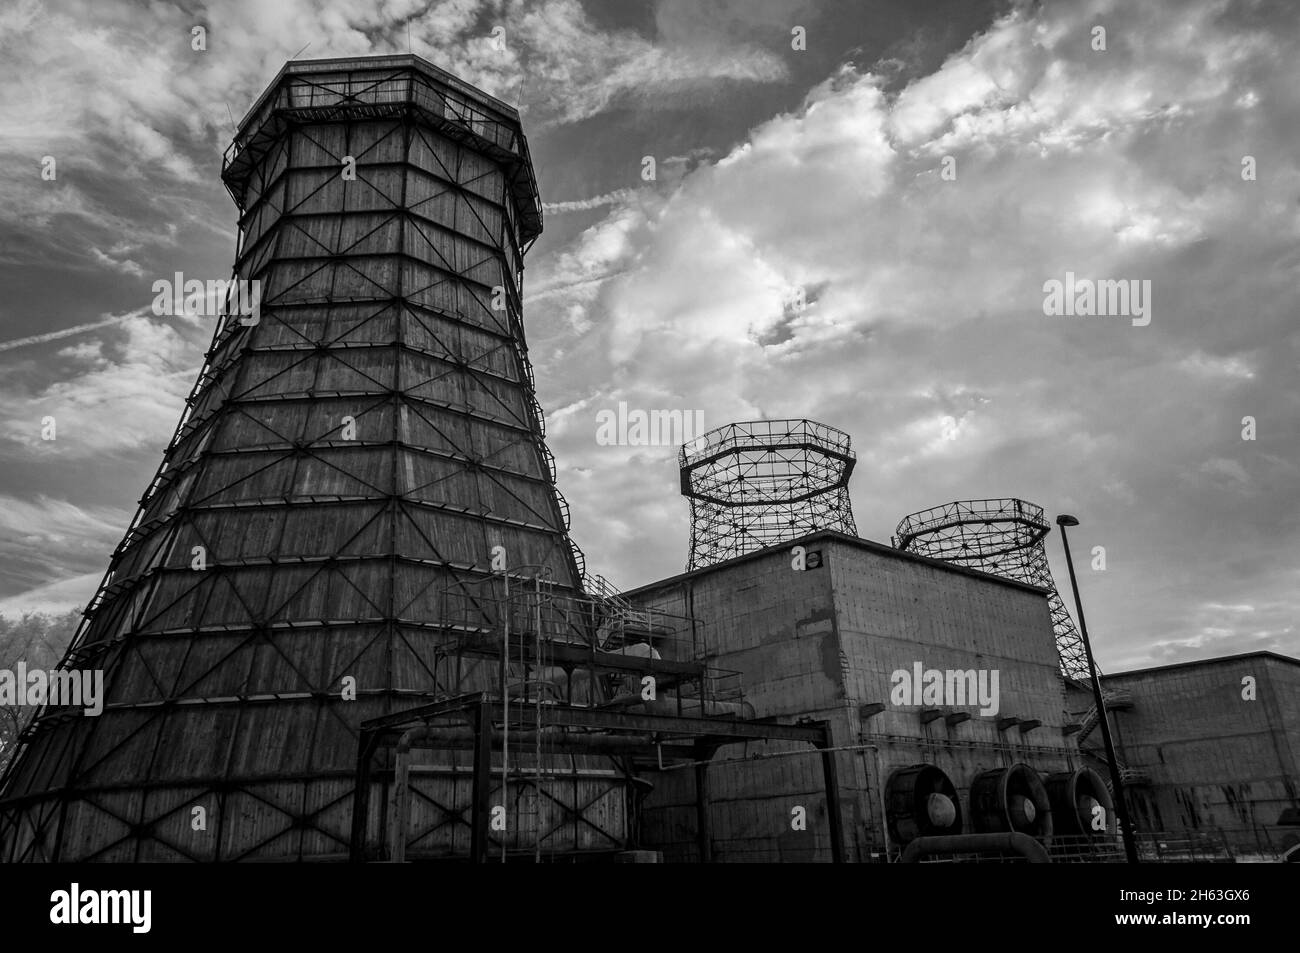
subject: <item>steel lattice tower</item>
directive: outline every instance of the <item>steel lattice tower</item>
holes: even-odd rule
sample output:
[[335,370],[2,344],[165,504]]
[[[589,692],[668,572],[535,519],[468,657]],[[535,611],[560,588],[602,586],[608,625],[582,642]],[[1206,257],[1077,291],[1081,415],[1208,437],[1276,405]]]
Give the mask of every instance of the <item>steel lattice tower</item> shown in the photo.
[[682,447],[679,457],[682,494],[691,502],[691,547],[687,570],[696,569],[820,530],[833,530],[857,536],[847,486],[855,461],[848,434],[805,418],[731,423],[707,433]]
[[1058,592],[1049,567],[1044,541],[1051,529],[1040,506],[1017,499],[993,499],[955,502],[914,513],[900,520],[895,535],[895,546],[900,549],[1028,583],[1049,591],[1049,605],[1062,674],[1069,678],[1087,680],[1089,676],[1086,655],[1081,637]]
[[[285,860],[341,858],[346,851],[359,723],[455,692],[490,690],[496,683],[496,662],[445,663],[454,621],[443,610],[448,593],[462,592],[458,605],[476,605],[496,546],[513,566],[530,566],[556,592],[579,590],[582,570],[545,440],[521,323],[522,257],[541,230],[541,204],[517,111],[420,59],[409,56],[289,62],[246,116],[221,173],[241,213],[234,277],[261,282],[260,319],[221,318],[178,428],[73,642],[65,666],[104,670],[107,705],[99,718],[48,708],[39,715],[0,790],[0,860]],[[207,832],[193,831],[193,807],[207,812]],[[355,701],[343,698],[347,678],[355,682]]]

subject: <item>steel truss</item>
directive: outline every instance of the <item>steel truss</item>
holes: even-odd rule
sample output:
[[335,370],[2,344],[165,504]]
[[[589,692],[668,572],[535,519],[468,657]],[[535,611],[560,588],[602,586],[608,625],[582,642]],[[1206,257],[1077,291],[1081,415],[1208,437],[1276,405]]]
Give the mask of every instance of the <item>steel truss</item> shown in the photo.
[[897,548],[1030,584],[1049,591],[1048,600],[1062,674],[1067,678],[1086,681],[1089,677],[1086,655],[1080,634],[1059,595],[1050,570],[1044,542],[1051,528],[1041,507],[1015,498],[1005,499],[958,501],[904,516],[896,529],[894,543]]
[[826,528],[857,536],[847,486],[856,460],[847,433],[807,419],[740,421],[714,430],[683,446],[679,455],[682,494],[691,501],[691,548],[686,569],[697,569]]
[[[631,713],[558,703],[540,707],[540,715],[516,709],[482,693],[463,695],[363,723],[357,754],[357,798],[353,803],[350,855],[354,863],[393,856],[374,844],[372,834],[389,818],[389,839],[398,850],[409,841],[406,781],[411,774],[411,749],[471,751],[461,801],[439,806],[438,823],[469,829],[469,859],[478,864],[510,849],[506,835],[494,836],[490,818],[499,789],[492,786],[492,752],[501,750],[503,733],[512,730],[549,734],[548,743],[563,750],[652,755],[662,760],[694,762],[699,859],[712,860],[708,766],[716,751],[729,744],[767,740],[810,744],[821,753],[833,861],[844,861],[844,844],[837,771],[828,722],[782,725],[772,722]],[[563,808],[561,825],[587,825],[608,842],[609,851],[636,849],[642,844],[604,829],[583,813],[586,805],[552,798]],[[395,779],[391,810],[375,811],[368,799],[380,772]],[[376,756],[388,750],[396,754],[379,772],[375,769]],[[542,833],[543,840],[555,836],[556,829]]]

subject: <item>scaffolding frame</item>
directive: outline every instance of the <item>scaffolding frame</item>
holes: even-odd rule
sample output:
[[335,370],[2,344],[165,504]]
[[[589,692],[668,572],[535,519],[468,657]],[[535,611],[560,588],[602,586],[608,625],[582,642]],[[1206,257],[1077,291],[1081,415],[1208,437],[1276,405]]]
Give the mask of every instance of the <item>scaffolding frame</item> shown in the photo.
[[681,494],[689,499],[691,508],[691,539],[687,570],[695,570],[824,529],[857,536],[847,486],[856,461],[847,433],[805,418],[732,422],[707,433],[682,446],[679,455]]
[[[436,616],[442,644],[432,668],[436,704],[473,695],[462,688],[475,664],[496,669],[494,691],[477,693],[507,714],[494,723],[493,747],[499,762],[482,783],[493,784],[501,805],[511,817],[507,833],[492,841],[498,858],[529,856],[536,860],[601,852],[578,844],[580,830],[595,832],[610,850],[626,847],[640,827],[640,791],[632,756],[645,753],[644,743],[595,746],[551,731],[552,712],[560,710],[634,717],[639,709],[658,718],[704,717],[727,723],[745,710],[739,673],[708,666],[705,627],[694,618],[631,605],[619,597],[578,594],[547,579],[539,566],[518,566],[469,582],[463,579],[439,593]],[[454,779],[468,771],[449,754],[440,766],[454,778],[449,795],[439,800],[414,785],[409,746],[399,746],[395,762],[377,777],[390,803],[382,815],[372,818],[367,853],[400,862],[409,856],[422,860],[451,859],[458,853],[428,847],[440,829],[461,824],[469,807]],[[463,736],[414,746],[452,751],[467,747]],[[427,823],[407,825],[414,797],[429,807]],[[571,841],[564,843],[566,823],[545,824],[544,807],[572,822]],[[650,748],[659,760],[681,754],[670,745]],[[655,705],[648,705],[642,692],[647,677],[653,678]],[[366,821],[357,820],[353,838],[367,844]]]
[[[696,837],[701,862],[712,861],[708,766],[715,753],[725,745],[750,741],[784,741],[809,744],[821,754],[833,862],[843,863],[845,852],[838,777],[829,722],[813,721],[787,726],[770,721],[683,717],[612,711],[572,705],[542,706],[539,725],[557,735],[554,743],[579,750],[626,751],[629,755],[642,754],[691,762],[694,768],[697,822]],[[400,747],[437,749],[463,748],[473,750],[471,817],[457,819],[472,829],[470,862],[487,862],[493,841],[489,824],[491,753],[500,749],[502,733],[513,725],[522,730],[525,721],[511,713],[510,707],[484,693],[471,693],[365,722],[361,728],[356,773],[358,797],[353,803],[350,858],[355,864],[368,860],[365,833],[370,810],[369,795],[375,775],[373,760],[381,750]],[[445,732],[446,722],[468,726],[469,732]],[[636,849],[636,844],[623,844],[618,849]],[[400,764],[391,773],[399,775]]]
[[899,521],[893,540],[895,548],[1022,582],[1047,590],[1049,607],[1062,676],[1084,682],[1090,677],[1082,638],[1058,591],[1050,570],[1044,541],[1051,530],[1042,507],[1016,498],[955,501],[911,514]]

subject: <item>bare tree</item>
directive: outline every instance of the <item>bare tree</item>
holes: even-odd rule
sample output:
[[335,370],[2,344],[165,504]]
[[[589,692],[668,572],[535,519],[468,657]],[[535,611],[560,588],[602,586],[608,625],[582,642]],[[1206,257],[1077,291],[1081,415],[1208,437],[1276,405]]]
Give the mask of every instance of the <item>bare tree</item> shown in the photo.
[[[42,613],[27,613],[13,621],[0,614],[0,669],[12,674],[20,661],[29,669],[54,669],[62,659],[80,621],[81,613],[74,610],[60,615],[49,615]],[[22,732],[36,716],[38,708],[22,704],[24,698],[15,698],[16,704],[0,704],[0,774],[5,770],[18,748],[18,740]],[[15,686],[20,692],[25,686]]]

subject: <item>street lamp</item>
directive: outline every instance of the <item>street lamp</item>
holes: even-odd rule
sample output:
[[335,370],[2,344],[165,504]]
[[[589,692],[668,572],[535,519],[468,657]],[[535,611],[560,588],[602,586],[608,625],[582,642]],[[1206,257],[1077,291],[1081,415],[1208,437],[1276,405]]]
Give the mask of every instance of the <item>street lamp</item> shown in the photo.
[[1080,525],[1078,519],[1068,514],[1061,514],[1056,519],[1056,524],[1060,527],[1080,630],[1087,657],[1092,688],[1114,793],[1115,807],[1128,863],[1138,863],[1137,851],[1129,821],[1122,783],[1098,673],[1088,635],[1065,527]]

